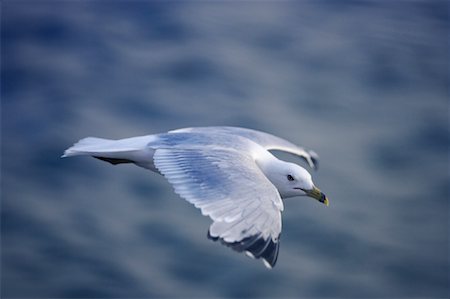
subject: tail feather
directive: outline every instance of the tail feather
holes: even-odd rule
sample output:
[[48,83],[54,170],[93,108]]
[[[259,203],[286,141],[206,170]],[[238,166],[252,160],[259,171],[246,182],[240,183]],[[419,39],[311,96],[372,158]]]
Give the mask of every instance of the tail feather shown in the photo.
[[[87,137],[82,139],[76,143],[71,147],[67,149],[62,157],[66,157],[78,155],[94,155],[98,154],[100,156],[108,157],[101,154],[130,152],[144,149],[147,145],[154,137],[151,135],[146,135],[148,136],[143,136],[127,138],[123,139],[115,140],[93,137]],[[117,156],[112,156],[110,157],[114,158]]]
[[111,146],[114,140],[107,139],[94,137],[87,137],[80,140],[72,146],[64,151],[63,158],[72,156],[81,155],[90,155],[94,153],[104,152],[107,151],[107,152],[111,151]]
[[83,138],[65,151],[61,158],[74,156],[85,155],[93,157],[112,164],[133,163],[145,168],[155,171],[156,170],[153,164],[153,158],[154,150],[148,147],[149,142],[155,138],[154,135],[148,135],[146,136],[142,136],[116,140],[107,139],[92,137]]

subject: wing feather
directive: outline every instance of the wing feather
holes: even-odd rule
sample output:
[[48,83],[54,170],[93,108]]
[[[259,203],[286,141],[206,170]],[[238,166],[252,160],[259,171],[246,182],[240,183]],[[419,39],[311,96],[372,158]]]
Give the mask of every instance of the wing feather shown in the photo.
[[307,150],[292,143],[282,138],[260,131],[239,127],[219,126],[214,127],[199,127],[185,128],[172,131],[168,133],[190,132],[207,133],[209,132],[230,134],[247,138],[258,144],[268,150],[283,151],[297,156],[306,161],[311,168],[316,169],[318,168],[318,156],[313,150]]
[[176,193],[201,210],[202,214],[210,217],[213,221],[208,234],[211,239],[217,240],[237,251],[248,251],[256,258],[262,258],[267,266],[274,267],[278,253],[279,237],[281,230],[281,211],[282,203],[278,191],[263,174],[250,155],[230,149],[190,148],[171,147],[169,148],[161,147],[155,150],[154,161],[156,167],[174,187]]

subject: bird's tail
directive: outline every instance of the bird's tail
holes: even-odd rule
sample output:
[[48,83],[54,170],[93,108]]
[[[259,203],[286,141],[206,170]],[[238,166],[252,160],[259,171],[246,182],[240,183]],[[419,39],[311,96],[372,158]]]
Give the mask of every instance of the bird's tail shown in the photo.
[[148,168],[152,166],[145,165],[152,160],[153,155],[153,151],[146,146],[154,137],[151,135],[144,136],[115,140],[93,137],[88,137],[82,139],[66,150],[62,156],[63,158],[81,155],[85,155],[92,156],[98,159],[109,162],[113,164],[128,163],[135,163],[143,167]]
[[63,158],[68,157],[80,155],[93,155],[111,152],[115,140],[106,139],[93,137],[87,137],[80,140],[72,146],[64,151]]

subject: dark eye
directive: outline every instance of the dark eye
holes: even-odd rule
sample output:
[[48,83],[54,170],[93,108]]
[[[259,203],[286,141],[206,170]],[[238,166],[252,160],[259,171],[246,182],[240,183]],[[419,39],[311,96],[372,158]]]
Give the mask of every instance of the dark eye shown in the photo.
[[287,179],[290,181],[294,181],[294,177],[293,176],[289,174],[288,176],[287,174]]

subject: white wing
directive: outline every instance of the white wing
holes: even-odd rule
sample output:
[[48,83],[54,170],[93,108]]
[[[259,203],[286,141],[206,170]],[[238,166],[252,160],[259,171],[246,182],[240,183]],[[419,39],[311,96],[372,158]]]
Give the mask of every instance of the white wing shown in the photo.
[[225,133],[244,137],[249,139],[268,150],[276,150],[286,152],[297,156],[305,160],[311,168],[316,169],[318,168],[318,155],[313,151],[307,150],[279,137],[263,132],[246,128],[223,126],[218,126],[216,127],[196,127],[180,129],[168,132],[170,133],[187,132],[210,133]]
[[195,147],[191,148],[169,147],[159,146],[154,155],[154,163],[157,168],[168,180],[174,186],[175,192],[201,210],[203,215],[207,215],[214,221],[209,230],[208,235],[212,240],[217,240],[239,252],[245,251],[251,256],[264,259],[266,267],[273,267],[277,260],[281,227],[281,213],[283,206],[281,199],[277,190],[264,175],[249,154],[242,153],[235,150],[222,148],[214,149],[207,147],[201,148]]

